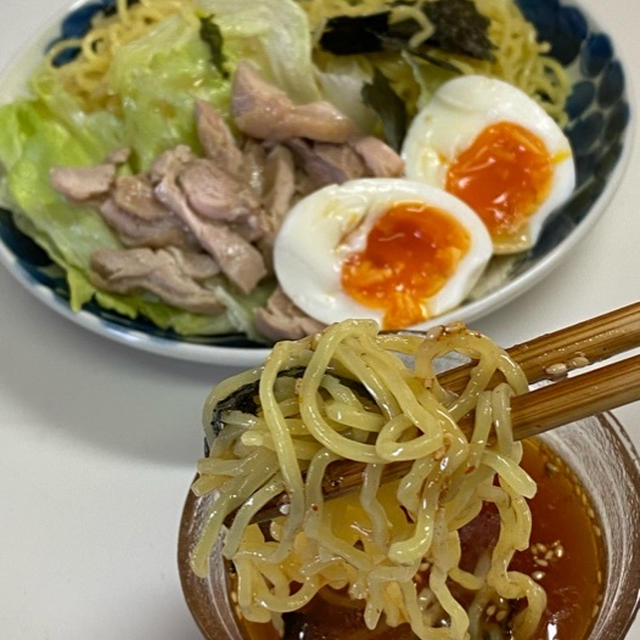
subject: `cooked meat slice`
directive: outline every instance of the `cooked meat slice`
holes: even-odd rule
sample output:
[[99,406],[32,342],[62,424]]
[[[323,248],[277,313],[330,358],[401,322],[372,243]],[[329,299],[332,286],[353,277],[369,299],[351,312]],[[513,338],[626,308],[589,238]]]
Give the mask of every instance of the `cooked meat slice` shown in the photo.
[[262,143],[251,138],[247,138],[244,144],[242,152],[243,154],[242,177],[243,182],[249,186],[253,193],[259,197],[263,194],[264,171],[264,167],[266,160],[267,151]]
[[271,149],[266,158],[263,175],[263,204],[268,216],[273,231],[277,231],[289,210],[296,190],[295,179],[295,170],[292,153],[283,145],[276,145]]
[[189,249],[195,249],[200,246],[194,236],[182,226],[179,220],[169,210],[166,218],[156,221],[148,221],[137,217],[118,207],[113,199],[109,198],[100,205],[99,211],[106,222],[117,234],[124,245],[130,247],[145,247],[158,248],[170,246]]
[[322,101],[301,105],[294,104],[284,92],[266,82],[249,63],[241,63],[237,66],[233,81],[231,108],[232,116],[237,127],[246,134],[256,138],[274,141],[280,141],[295,137],[303,137],[315,140],[338,143],[344,142],[355,133],[355,124],[328,102]]
[[177,249],[156,251],[146,248],[124,250],[98,249],[92,253],[90,263],[90,279],[97,288],[123,294],[129,294],[149,291],[168,304],[196,313],[215,314],[221,312],[224,308],[214,292],[203,286],[196,280],[205,280],[218,272],[216,264],[209,256],[184,254]]
[[113,201],[119,208],[141,220],[153,222],[170,218],[177,223],[179,222],[172,213],[155,197],[152,186],[146,176],[121,176],[116,179],[115,186],[112,192]]
[[248,242],[254,243],[261,239],[271,229],[270,224],[263,210],[259,209],[256,214],[228,224],[228,227]]
[[236,175],[240,172],[242,165],[242,155],[229,128],[215,108],[204,100],[197,100],[195,106],[196,121],[199,140],[206,156],[231,174]]
[[236,233],[224,225],[199,217],[191,207],[176,181],[176,174],[169,171],[155,188],[156,196],[179,217],[195,236],[202,247],[213,256],[225,275],[245,293],[249,293],[266,274],[265,262],[258,250]]
[[107,198],[100,206],[100,212],[107,223],[115,230],[125,246],[143,246],[158,248],[172,245],[181,248],[195,249],[199,247],[197,240],[186,228],[175,214],[158,201],[148,180],[143,176],[122,176],[117,178],[111,197]]
[[350,146],[355,150],[364,162],[370,174],[376,177],[392,177],[402,175],[404,170],[404,163],[402,159],[394,150],[381,140],[373,136],[364,136],[356,139],[350,142]]
[[295,340],[320,331],[324,328],[323,324],[308,316],[291,301],[279,286],[268,300],[266,306],[256,311],[255,322],[257,330],[267,338],[274,341],[290,339]]
[[170,255],[179,267],[181,272],[197,281],[206,280],[220,273],[220,268],[210,255],[201,251],[184,251],[176,247],[168,247],[163,250]]
[[84,202],[107,195],[113,184],[116,173],[116,167],[112,162],[98,165],[85,167],[52,167],[49,172],[50,182],[54,189],[69,199],[75,202]]
[[198,158],[187,164],[178,176],[178,182],[182,188],[191,207],[204,218],[215,221],[225,221],[229,222],[255,214],[259,206],[259,202],[249,189],[230,174],[210,160]]
[[273,272],[272,258],[275,236],[291,206],[296,193],[296,174],[291,151],[279,144],[275,144],[266,155],[264,148],[260,147],[262,153],[257,153],[252,149],[250,156],[261,161],[259,187],[263,206],[258,217],[259,232],[251,236],[246,233],[252,229],[237,229],[239,233],[257,245],[264,259],[265,265],[269,273]]
[[175,176],[189,163],[196,158],[189,147],[185,145],[179,145],[162,153],[153,163],[150,170],[150,175],[151,181],[154,186],[160,182],[168,175]]
[[115,150],[110,153],[107,157],[107,163],[112,163],[117,165],[126,163],[131,155],[131,149],[127,147],[123,147]]
[[340,184],[348,180],[363,177],[366,173],[366,168],[360,157],[348,144],[337,144],[315,143],[300,139],[294,139],[286,143],[303,165],[304,170],[311,180],[316,188],[331,184]]

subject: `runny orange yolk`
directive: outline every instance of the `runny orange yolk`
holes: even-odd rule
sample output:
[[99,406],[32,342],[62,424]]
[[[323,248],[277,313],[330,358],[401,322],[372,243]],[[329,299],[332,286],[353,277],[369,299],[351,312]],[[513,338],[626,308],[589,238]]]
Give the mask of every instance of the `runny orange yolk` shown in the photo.
[[455,271],[460,261],[468,251],[471,243],[471,236],[467,229],[452,216],[444,211],[419,203],[399,203],[390,207],[375,223],[368,235],[366,248],[361,252],[351,254],[343,263],[341,277],[343,289],[354,299],[367,307],[384,311],[383,327],[387,329],[398,329],[418,323],[429,316],[427,300],[439,291]]
[[463,200],[481,217],[494,240],[522,234],[528,219],[546,198],[551,185],[554,161],[543,142],[534,134],[520,125],[506,121],[494,124],[484,129],[469,147],[454,160],[449,168],[446,183],[446,190]]

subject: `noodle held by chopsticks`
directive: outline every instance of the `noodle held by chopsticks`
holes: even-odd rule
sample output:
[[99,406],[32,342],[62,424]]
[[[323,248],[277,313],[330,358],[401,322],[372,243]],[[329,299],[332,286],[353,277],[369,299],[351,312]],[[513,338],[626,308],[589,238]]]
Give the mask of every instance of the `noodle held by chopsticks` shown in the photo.
[[[409,335],[379,335],[376,323],[367,321],[345,321],[302,341],[277,343],[262,369],[239,375],[214,389],[204,410],[211,452],[201,463],[193,490],[200,495],[213,490],[212,510],[191,562],[197,575],[207,575],[210,553],[224,530],[223,555],[236,566],[238,606],[245,619],[256,622],[270,622],[283,631],[281,614],[300,609],[325,587],[344,591],[354,600],[363,602],[365,624],[373,630],[382,618],[392,627],[407,622],[419,638],[480,638],[480,615],[489,601],[525,599],[527,605],[507,622],[519,639],[533,635],[546,604],[545,591],[528,575],[507,570],[514,552],[528,547],[532,520],[526,499],[535,495],[535,484],[519,465],[523,446],[513,440],[509,414],[510,396],[527,390],[527,379],[513,360],[488,339],[461,326],[434,332],[426,338]],[[500,533],[493,551],[483,554],[473,572],[462,570],[459,530],[479,514],[485,503],[493,504],[499,513]],[[321,483],[328,465],[342,458],[367,463],[360,494],[324,502]],[[434,359],[454,351],[477,361],[465,390],[457,396],[440,387],[434,373]],[[210,426],[211,411],[227,397],[259,379],[254,411],[244,406],[223,412],[224,427],[215,438]],[[262,507],[284,490],[289,499],[267,536],[250,520]],[[413,460],[410,472],[398,482],[380,484],[384,465],[397,460]],[[472,435],[468,438],[456,422],[473,408],[476,416]],[[464,605],[454,596],[453,582],[470,593],[471,604]],[[507,380],[494,389],[485,388],[496,370]],[[227,516],[237,509],[230,529],[222,527]]]

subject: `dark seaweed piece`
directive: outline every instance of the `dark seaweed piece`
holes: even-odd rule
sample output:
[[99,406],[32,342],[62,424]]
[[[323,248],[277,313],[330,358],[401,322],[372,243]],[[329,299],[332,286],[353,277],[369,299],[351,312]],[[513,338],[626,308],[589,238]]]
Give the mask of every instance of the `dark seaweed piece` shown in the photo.
[[[255,415],[259,407],[256,401],[259,393],[259,380],[246,384],[233,391],[229,396],[218,402],[212,412],[211,420],[212,432],[215,437],[219,435],[226,425],[222,416],[227,411],[236,410]],[[358,381],[339,376],[341,383],[347,386],[362,397],[371,397],[363,385]],[[279,372],[277,377],[285,377],[302,378],[306,367],[294,367]],[[208,455],[209,443],[205,441],[205,455]]]
[[322,48],[337,55],[346,55],[364,53],[370,53],[385,50],[382,38],[389,30],[388,20],[390,14],[389,10],[372,14],[359,16],[337,16],[328,20],[320,40],[320,44]]
[[466,55],[478,59],[491,61],[496,60],[492,50],[496,47],[488,37],[489,18],[478,12],[476,7],[472,0],[435,0],[437,1],[423,3],[422,8],[435,28],[435,32],[428,40],[428,44],[448,52]]
[[374,72],[372,83],[364,85],[361,92],[363,102],[374,109],[381,119],[386,140],[395,150],[400,151],[407,129],[407,113],[405,104],[391,86],[387,78],[377,67]]
[[228,78],[229,73],[225,66],[227,59],[223,51],[223,39],[221,31],[218,25],[213,20],[214,15],[210,15],[200,18],[200,37],[209,47],[213,64],[224,78]]
[[[254,382],[246,384],[240,387],[217,404],[213,410],[211,420],[212,431],[214,436],[218,436],[223,429],[225,424],[222,415],[225,411],[238,410],[246,413],[255,414],[258,408],[256,398],[259,392],[259,381]],[[304,372],[304,367],[297,367],[279,372],[278,377],[286,376],[295,377],[301,377]]]
[[[436,0],[420,4],[420,8],[434,25],[434,33],[412,53],[424,56],[431,62],[438,59],[431,57],[425,49],[432,47],[448,52],[461,54],[484,60],[495,60],[492,51],[495,47],[488,36],[489,19],[478,12],[472,0]],[[356,16],[337,16],[328,20],[320,40],[320,47],[337,55],[368,53],[390,50],[409,50],[409,40],[423,28],[413,18],[390,23],[391,10],[371,14]],[[406,4],[397,1],[394,6]],[[442,61],[438,60],[437,65],[443,66]]]

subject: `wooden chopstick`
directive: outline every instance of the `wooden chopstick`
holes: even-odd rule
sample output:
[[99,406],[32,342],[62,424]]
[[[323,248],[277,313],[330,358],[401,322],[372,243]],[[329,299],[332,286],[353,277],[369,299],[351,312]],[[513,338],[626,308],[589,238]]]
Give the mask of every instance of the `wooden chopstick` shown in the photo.
[[[547,379],[554,379],[557,375],[554,365],[565,365],[567,371],[604,360],[615,355],[640,346],[640,301],[593,318],[514,346],[506,350],[523,369],[530,384]],[[464,365],[444,372],[439,378],[441,384],[455,392],[460,392],[465,388],[472,365]],[[500,379],[497,375],[490,386],[495,386]]]
[[511,409],[514,428],[514,439],[521,440],[538,435],[548,430],[564,425],[600,412],[616,408],[640,399],[640,354],[621,361],[545,386],[512,399]]
[[[548,430],[640,399],[640,354],[549,385],[512,398],[511,413],[515,439],[519,440],[534,436]],[[553,379],[573,369],[600,361],[617,354],[640,347],[640,302],[631,305],[512,347],[508,351],[523,368],[530,382]],[[342,459],[329,465],[323,479],[323,492],[325,499],[331,499],[354,490],[361,485],[364,464]],[[466,384],[472,365],[466,365],[445,372],[438,377],[442,385],[460,392]],[[269,503],[253,517],[253,522],[265,522],[282,514],[280,509],[287,501],[287,496],[283,494]],[[407,474],[412,461],[386,464],[383,473],[384,482]],[[460,423],[462,428],[471,429],[473,416],[468,414]]]

